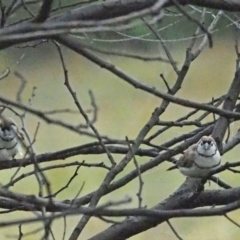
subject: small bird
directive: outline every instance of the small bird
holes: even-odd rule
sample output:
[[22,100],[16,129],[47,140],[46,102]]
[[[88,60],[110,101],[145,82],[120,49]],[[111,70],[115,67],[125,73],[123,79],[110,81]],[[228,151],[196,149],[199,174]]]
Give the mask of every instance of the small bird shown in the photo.
[[12,160],[17,154],[21,154],[21,150],[22,150],[21,146],[21,142],[24,138],[23,134],[19,131],[17,126],[15,122],[10,118],[2,118],[0,124],[0,161],[5,160]]
[[209,174],[210,170],[216,169],[220,166],[221,162],[221,157],[216,143],[214,139],[210,136],[203,136],[197,143],[191,146],[187,149],[182,157],[177,161],[175,166],[169,168],[167,171],[172,170],[178,168],[182,174],[188,177],[195,178],[203,178],[207,176]]

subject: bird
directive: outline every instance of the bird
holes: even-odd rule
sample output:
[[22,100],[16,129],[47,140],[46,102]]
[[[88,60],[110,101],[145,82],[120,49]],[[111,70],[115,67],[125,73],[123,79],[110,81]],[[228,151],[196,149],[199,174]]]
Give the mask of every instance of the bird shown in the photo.
[[24,135],[20,132],[14,120],[10,118],[3,118],[2,116],[0,123],[0,161],[7,160],[13,160],[17,154],[22,154],[22,150],[21,143],[24,139]]
[[207,176],[210,172],[210,171],[218,168],[221,164],[221,157],[216,143],[212,136],[203,136],[197,143],[192,145],[187,149],[182,157],[177,161],[175,166],[171,167],[166,171],[169,171],[178,168],[181,173],[186,176],[192,178],[203,178]]

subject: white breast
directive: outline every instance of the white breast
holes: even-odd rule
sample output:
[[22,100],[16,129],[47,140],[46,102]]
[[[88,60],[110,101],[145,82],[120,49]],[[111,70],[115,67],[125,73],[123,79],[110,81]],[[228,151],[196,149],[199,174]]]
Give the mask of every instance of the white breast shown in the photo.
[[6,149],[2,149],[1,151],[0,149],[0,161],[7,160],[11,160],[12,159],[9,155],[8,151]]
[[18,138],[15,130],[11,128],[10,130],[5,130],[4,132],[1,128],[0,131],[0,161],[3,160],[11,160],[16,154],[20,152],[20,147]]
[[201,168],[210,168],[214,169],[216,165],[220,165],[221,159],[221,157],[218,150],[215,155],[212,157],[207,157],[199,156],[195,161],[197,165]]
[[[218,151],[217,152],[213,157],[209,158],[209,157],[207,158],[200,156],[195,160],[196,164],[193,164],[190,168],[182,167],[179,168],[180,172],[184,175],[189,177],[198,178],[202,178],[208,175],[211,170],[216,169],[219,167],[220,167],[221,157]],[[202,168],[199,168],[200,167]]]

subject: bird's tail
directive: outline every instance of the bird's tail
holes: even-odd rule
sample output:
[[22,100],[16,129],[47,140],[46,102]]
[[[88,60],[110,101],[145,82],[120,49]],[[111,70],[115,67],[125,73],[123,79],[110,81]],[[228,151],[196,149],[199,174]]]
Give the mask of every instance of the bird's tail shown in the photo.
[[171,167],[166,170],[167,171],[169,171],[179,168],[175,165]]

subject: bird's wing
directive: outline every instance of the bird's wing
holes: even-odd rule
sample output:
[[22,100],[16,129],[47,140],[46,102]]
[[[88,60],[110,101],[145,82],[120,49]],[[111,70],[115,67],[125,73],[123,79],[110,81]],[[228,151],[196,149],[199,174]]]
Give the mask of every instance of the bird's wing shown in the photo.
[[194,160],[196,157],[197,151],[196,153],[197,144],[193,144],[195,145],[190,146],[185,153],[177,162],[177,167],[180,167],[189,168],[194,164]]
[[170,171],[176,169],[180,167],[190,168],[194,162],[193,160],[195,159],[196,155],[196,150],[197,144],[193,144],[195,145],[190,146],[185,152],[183,156],[182,155],[178,161],[177,161],[175,165],[167,169],[166,171]]
[[177,165],[175,165],[171,167],[166,170],[166,171],[170,171],[176,169],[178,169]]

